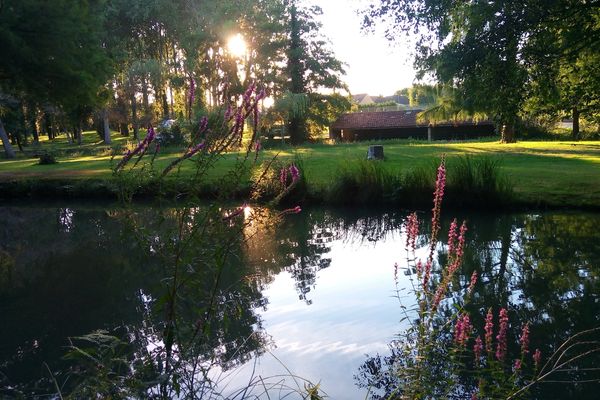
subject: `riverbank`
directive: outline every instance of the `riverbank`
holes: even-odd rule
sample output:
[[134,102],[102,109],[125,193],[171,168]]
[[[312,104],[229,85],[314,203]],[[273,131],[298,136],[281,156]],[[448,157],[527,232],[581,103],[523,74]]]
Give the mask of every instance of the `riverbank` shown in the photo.
[[[378,163],[377,169],[393,176],[408,175],[416,171],[431,171],[442,155],[446,155],[450,164],[455,160],[466,157],[474,161],[484,159],[491,160],[514,189],[508,206],[530,208],[567,208],[600,209],[600,142],[533,141],[504,144],[492,141],[462,142],[421,142],[400,140],[383,142],[386,160]],[[83,154],[65,152],[57,157],[58,164],[38,165],[38,158],[28,157],[0,161],[0,197],[13,199],[57,197],[78,198],[115,197],[116,189],[111,172],[111,158],[106,148],[95,155],[92,147]],[[400,195],[383,198],[361,197],[359,193],[332,193],[335,186],[352,165],[359,165],[365,157],[369,143],[346,144],[272,148],[261,152],[258,162],[267,162],[275,155],[281,163],[301,161],[306,187],[298,197],[309,203],[332,204],[340,202],[340,195],[345,195],[343,204],[364,203],[389,203],[401,205],[419,203],[419,196]],[[209,197],[217,191],[219,179],[235,164],[236,153],[228,153],[216,164],[212,173],[202,184],[202,193]],[[169,149],[158,157],[155,164],[159,168],[166,165],[177,155],[178,149]],[[183,188],[177,178],[170,178],[161,186],[161,190],[175,194]],[[153,197],[156,184],[138,188],[138,196]],[[194,166],[189,162],[182,167],[181,178],[188,176]],[[455,205],[471,205],[471,199],[464,198]],[[428,194],[423,205],[429,207],[430,198]]]

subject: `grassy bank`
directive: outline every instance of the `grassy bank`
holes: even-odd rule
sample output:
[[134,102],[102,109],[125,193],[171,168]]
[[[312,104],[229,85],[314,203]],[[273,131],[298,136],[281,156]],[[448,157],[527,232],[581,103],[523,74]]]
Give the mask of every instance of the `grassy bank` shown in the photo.
[[[383,142],[386,160],[377,165],[380,183],[388,194],[394,191],[393,185],[403,184],[392,177],[404,176],[404,184],[419,175],[429,175],[442,154],[446,155],[450,166],[467,156],[472,160],[485,159],[497,164],[502,174],[509,179],[514,188],[513,202],[520,205],[535,206],[600,208],[600,142],[532,141],[506,145],[493,141],[461,142],[415,142],[398,140]],[[31,147],[16,160],[0,160],[0,185],[4,197],[56,194],[60,196],[65,191],[76,197],[104,193],[111,195],[111,151],[120,151],[127,139],[121,138],[110,148],[94,142],[95,138],[89,134],[83,147],[58,143],[43,143],[38,150]],[[354,174],[350,170],[360,165],[365,156],[369,142],[332,145],[308,145],[296,148],[288,147],[274,148],[263,151],[260,157],[265,162],[275,155],[284,163],[299,158],[303,163],[308,198],[332,203],[340,193],[364,198],[357,203],[378,202],[376,191],[365,197],[363,188],[355,188],[356,193],[348,192],[348,188],[340,188],[342,178]],[[227,154],[217,165],[205,185],[207,192],[235,161],[235,154]],[[38,165],[36,154],[49,149],[57,154],[58,164]],[[167,165],[180,150],[175,148],[164,150],[157,159],[158,167]],[[168,185],[173,191],[177,190],[177,180],[172,178]],[[193,168],[189,162],[181,168],[184,175]],[[404,202],[410,202],[404,192]],[[346,203],[353,203],[350,197]]]

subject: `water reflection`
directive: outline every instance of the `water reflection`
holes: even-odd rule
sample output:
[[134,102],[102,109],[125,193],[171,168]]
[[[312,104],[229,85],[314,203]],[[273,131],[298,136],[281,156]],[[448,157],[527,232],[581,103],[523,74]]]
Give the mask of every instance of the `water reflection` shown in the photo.
[[[401,229],[406,213],[314,209],[287,217],[282,224],[273,224],[278,213],[259,209],[245,209],[238,219],[228,219],[215,238],[228,237],[232,253],[218,279],[204,259],[215,256],[211,240],[191,245],[190,257],[184,265],[191,284],[178,293],[177,318],[170,321],[163,312],[171,277],[169,267],[178,238],[174,233],[179,211],[140,209],[133,213],[112,209],[72,207],[68,208],[0,208],[0,315],[0,395],[29,397],[54,390],[45,363],[67,390],[75,387],[77,374],[73,363],[62,359],[69,339],[102,329],[126,343],[122,351],[133,372],[143,372],[150,383],[164,372],[166,342],[189,343],[201,332],[202,340],[186,347],[172,347],[177,366],[170,373],[196,378],[178,381],[181,392],[196,392],[205,376],[215,377],[214,371],[238,371],[225,382],[238,387],[256,376],[274,376],[285,370],[271,355],[275,356],[295,373],[318,383],[334,398],[364,398],[365,394],[354,386],[353,376],[359,374],[359,383],[375,388],[375,398],[398,384],[388,367],[397,361],[395,334],[400,332],[402,313],[395,295],[393,263],[405,266],[404,239]],[[466,261],[455,283],[465,291],[473,269],[481,275],[474,301],[468,307],[476,325],[481,325],[484,311],[491,307],[509,307],[513,339],[524,321],[531,321],[532,347],[539,347],[545,355],[569,335],[600,324],[600,253],[599,214],[552,213],[533,215],[466,215],[469,225]],[[534,389],[533,398],[594,398],[588,386],[549,384]],[[186,213],[185,228],[191,232],[207,215],[201,207]],[[131,397],[144,397],[140,393],[162,395],[155,381],[128,393]],[[437,257],[441,265],[446,258],[444,245],[439,244]],[[411,275],[398,276],[400,286],[409,287]],[[206,303],[209,297],[218,305],[208,321],[205,317],[213,305]],[[177,338],[168,336],[170,322],[177,323]],[[598,379],[597,371],[587,371],[586,379]],[[411,301],[408,291],[403,291],[404,303]],[[442,375],[444,365],[433,365],[434,369]],[[364,353],[383,355],[365,360]],[[424,235],[418,239],[421,246],[427,241]],[[600,359],[594,358],[588,365],[597,365]],[[465,376],[464,385],[474,384]]]

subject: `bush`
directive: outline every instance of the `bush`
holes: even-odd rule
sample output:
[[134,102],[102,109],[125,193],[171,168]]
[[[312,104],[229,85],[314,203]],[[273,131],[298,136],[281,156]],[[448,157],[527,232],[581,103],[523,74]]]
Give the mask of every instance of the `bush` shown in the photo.
[[186,143],[185,135],[183,134],[180,123],[178,121],[170,120],[166,120],[159,125],[156,139],[162,146],[181,145]]
[[58,163],[54,154],[49,152],[45,152],[40,155],[38,164],[41,165],[47,165],[54,164]]

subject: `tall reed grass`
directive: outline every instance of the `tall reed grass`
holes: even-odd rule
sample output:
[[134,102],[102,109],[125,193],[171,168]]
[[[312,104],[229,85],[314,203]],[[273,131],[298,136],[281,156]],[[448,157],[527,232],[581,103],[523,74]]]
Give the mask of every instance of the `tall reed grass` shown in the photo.
[[[327,203],[349,205],[369,205],[390,204],[406,206],[421,206],[429,203],[433,190],[438,159],[433,159],[420,165],[399,170],[394,170],[386,166],[384,162],[359,159],[352,160],[338,169],[335,180],[326,188],[324,197]],[[448,160],[448,179],[446,203],[455,206],[467,206],[485,208],[506,205],[512,200],[513,184],[502,170],[501,159],[488,157],[457,156]]]

